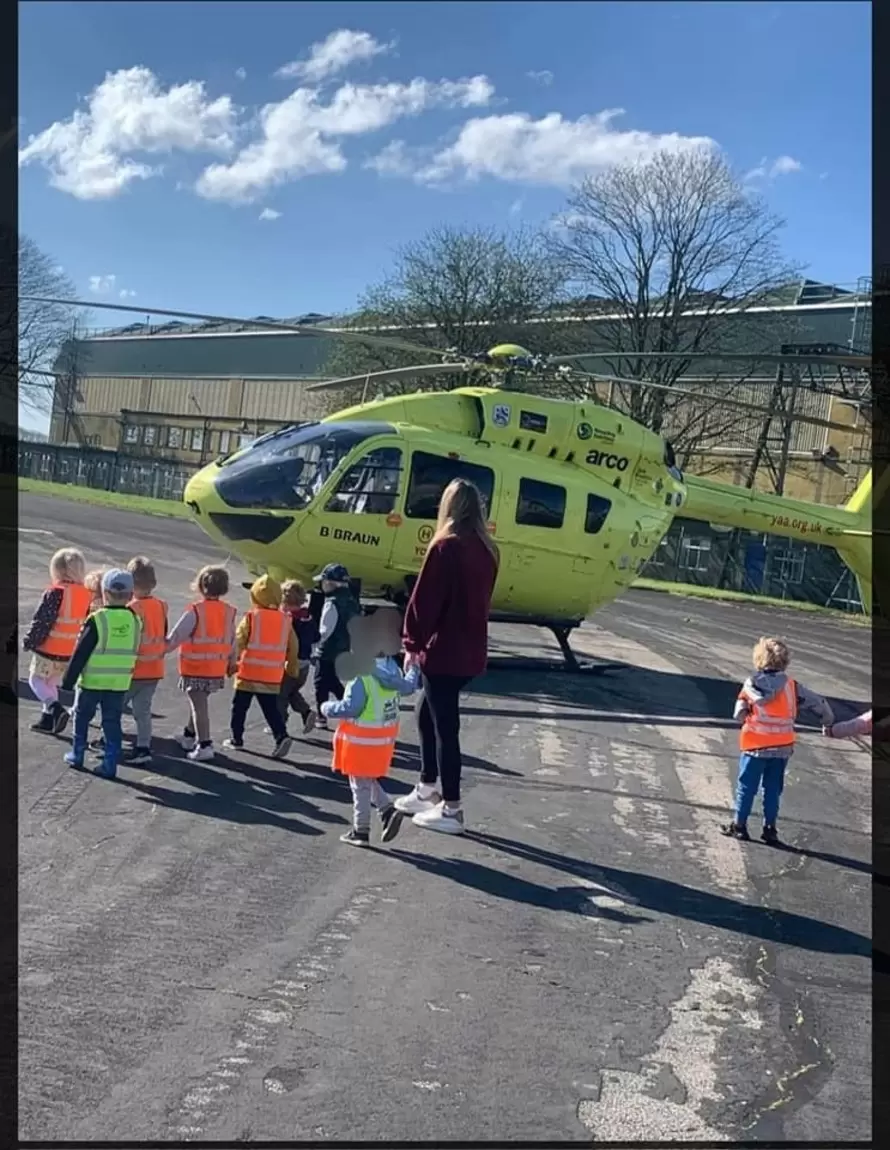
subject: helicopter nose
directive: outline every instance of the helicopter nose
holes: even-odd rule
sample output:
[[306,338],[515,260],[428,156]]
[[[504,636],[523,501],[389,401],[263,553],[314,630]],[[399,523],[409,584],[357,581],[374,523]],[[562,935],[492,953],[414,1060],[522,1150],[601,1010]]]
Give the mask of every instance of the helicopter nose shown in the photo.
[[186,485],[183,492],[183,501],[195,516],[201,516],[203,506],[213,490],[213,484],[210,467],[206,467],[193,475]]

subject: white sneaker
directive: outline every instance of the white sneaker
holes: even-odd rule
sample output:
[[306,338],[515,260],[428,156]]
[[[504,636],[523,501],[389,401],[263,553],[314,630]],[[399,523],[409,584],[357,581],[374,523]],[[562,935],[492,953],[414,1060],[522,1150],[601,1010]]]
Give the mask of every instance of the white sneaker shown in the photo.
[[432,808],[415,814],[412,820],[414,824],[421,828],[454,835],[463,833],[465,829],[463,810],[449,811],[443,801]]
[[433,810],[436,806],[442,802],[441,796],[435,791],[427,797],[422,796],[418,785],[407,795],[401,796],[394,801],[396,809],[406,814],[416,814]]
[[198,746],[194,747],[187,756],[190,761],[203,762],[212,761],[215,756],[213,745],[204,747]]
[[196,746],[196,741],[195,737],[190,737],[183,734],[176,735],[176,740],[180,747],[187,752],[190,752],[194,750]]

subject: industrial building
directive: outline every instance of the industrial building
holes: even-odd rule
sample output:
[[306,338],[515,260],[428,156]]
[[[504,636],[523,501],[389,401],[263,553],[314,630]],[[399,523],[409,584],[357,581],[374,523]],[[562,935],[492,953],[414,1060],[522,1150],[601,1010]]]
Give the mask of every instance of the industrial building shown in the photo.
[[[337,339],[335,322],[318,314],[288,320],[298,331],[252,328],[263,317],[240,324],[141,323],[87,334],[63,347],[53,369],[57,376],[49,443],[76,446],[136,462],[191,471],[282,424],[317,418],[330,410],[332,395],[310,391],[307,385],[324,379]],[[784,450],[783,488],[789,496],[829,503],[844,502],[868,465],[871,439],[866,407],[867,374],[834,368],[801,376],[794,409],[850,426],[847,433],[794,423]],[[726,332],[720,350],[777,354],[784,347],[870,353],[871,336],[871,284],[863,280],[855,292],[807,280],[790,287],[765,306],[724,314],[720,321]],[[688,470],[733,482],[744,482],[763,420],[756,415],[710,428],[686,462]],[[604,370],[595,358],[610,348],[615,321],[604,300],[599,314],[583,316],[584,351],[590,350],[589,370]],[[775,369],[765,368],[727,393],[763,406],[774,393]],[[707,368],[731,376],[734,369],[726,363]],[[765,468],[756,485],[769,486],[773,481]],[[568,330],[578,317],[568,314],[559,320]],[[315,330],[300,332],[299,325],[313,325]],[[694,404],[683,417],[695,418]],[[410,339],[410,330],[392,333]],[[827,392],[846,391],[844,398]]]

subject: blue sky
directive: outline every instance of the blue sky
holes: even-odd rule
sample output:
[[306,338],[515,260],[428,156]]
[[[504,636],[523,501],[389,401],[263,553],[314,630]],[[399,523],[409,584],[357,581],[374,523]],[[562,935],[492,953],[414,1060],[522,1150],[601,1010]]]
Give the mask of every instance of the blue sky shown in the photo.
[[683,137],[712,138],[788,222],[783,241],[788,257],[808,264],[811,277],[848,283],[871,270],[871,17],[868,3],[214,3],[27,3],[20,4],[20,226],[67,272],[85,297],[246,315],[344,311],[390,265],[392,249],[438,223],[542,224],[564,205],[567,185],[595,166]]

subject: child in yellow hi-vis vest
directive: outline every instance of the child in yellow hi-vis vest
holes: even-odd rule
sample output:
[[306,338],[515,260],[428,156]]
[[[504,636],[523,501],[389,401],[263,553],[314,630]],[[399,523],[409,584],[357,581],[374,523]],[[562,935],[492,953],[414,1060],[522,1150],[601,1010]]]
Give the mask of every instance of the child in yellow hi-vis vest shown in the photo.
[[363,847],[369,845],[372,807],[376,807],[382,823],[381,841],[388,844],[398,833],[404,815],[396,809],[382,782],[390,768],[399,730],[399,699],[418,690],[420,672],[414,667],[405,677],[393,657],[400,649],[400,621],[397,611],[383,608],[371,616],[359,616],[349,624],[353,651],[341,658],[357,672],[367,663],[367,674],[357,673],[348,678],[342,700],[324,702],[321,709],[324,716],[338,721],[333,743],[333,770],[348,776],[353,798],[353,827],[340,838],[346,844]]

